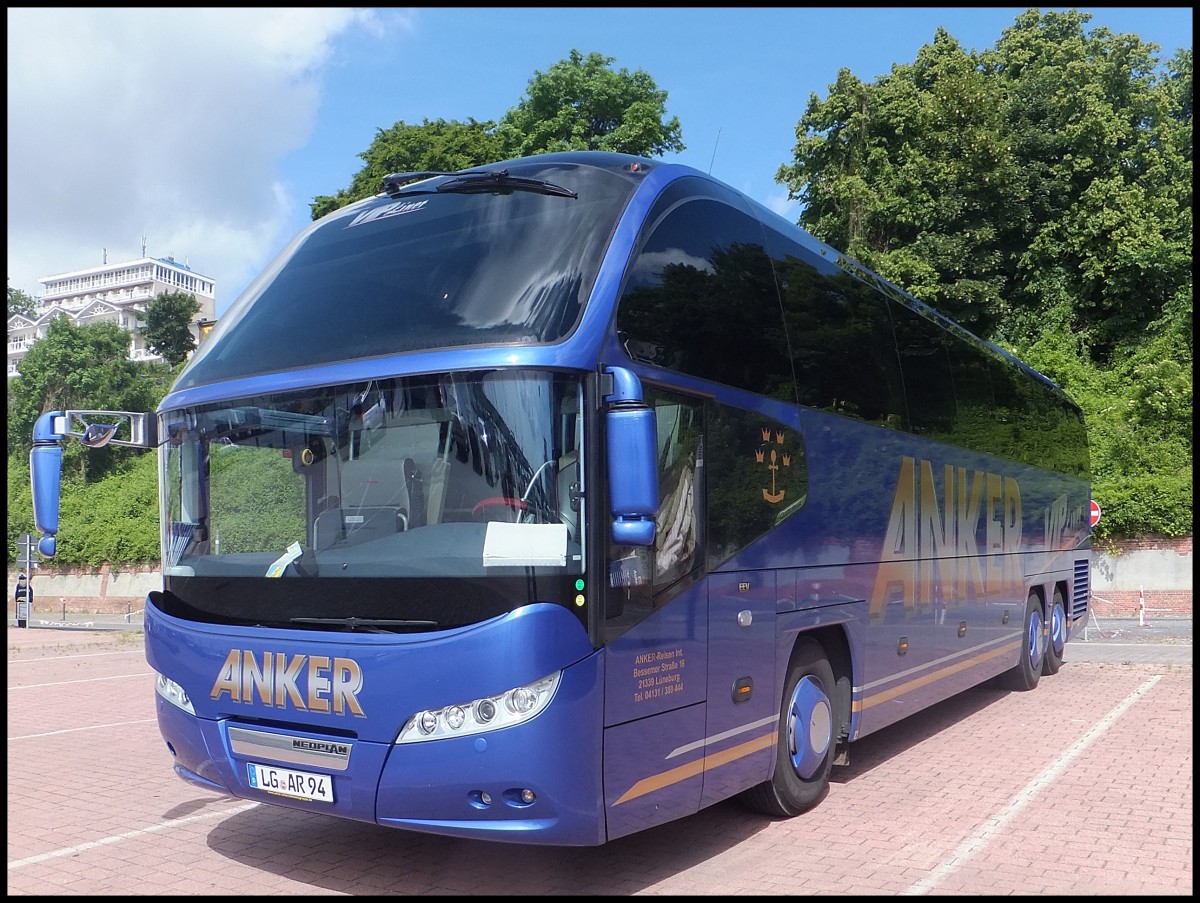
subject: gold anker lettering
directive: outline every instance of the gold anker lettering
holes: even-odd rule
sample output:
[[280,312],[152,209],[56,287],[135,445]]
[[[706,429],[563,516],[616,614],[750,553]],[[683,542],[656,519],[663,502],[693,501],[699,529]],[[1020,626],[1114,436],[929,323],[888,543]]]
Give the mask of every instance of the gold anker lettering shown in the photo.
[[313,711],[326,713],[330,711],[329,695],[331,687],[331,680],[326,676],[329,672],[330,658],[322,656],[313,656],[309,658],[308,677],[308,708]]
[[264,705],[283,708],[290,705],[297,710],[365,716],[357,697],[364,684],[363,670],[354,659],[262,652],[261,665],[251,650],[230,650],[220,668],[210,693],[211,698],[215,700],[226,694],[233,703],[252,703],[256,697]]
[[272,655],[268,652],[263,652],[263,660],[261,670],[258,666],[253,653],[247,651],[244,655],[242,694],[242,702],[251,703],[253,691],[257,690],[259,698],[264,704],[271,705],[272,694],[273,672],[271,665]]
[[363,674],[357,662],[351,659],[334,658],[333,673],[333,705],[335,714],[342,715],[348,710],[359,717],[365,714],[356,698],[363,685]]
[[285,653],[276,653],[276,671],[277,675],[275,705],[279,707],[286,707],[289,700],[296,709],[305,710],[305,705],[298,684],[299,675],[303,666],[306,656],[302,655],[293,656],[290,661]]
[[[1020,595],[1023,578],[1020,559],[1023,526],[1020,487],[1013,477],[944,465],[938,480],[933,462],[906,457],[901,460],[892,507],[869,609],[870,617],[880,617],[889,602],[901,602],[907,613],[930,607],[937,596],[950,608],[956,600],[994,596],[1003,598]],[[982,554],[979,545],[979,529],[982,525],[985,545]]]

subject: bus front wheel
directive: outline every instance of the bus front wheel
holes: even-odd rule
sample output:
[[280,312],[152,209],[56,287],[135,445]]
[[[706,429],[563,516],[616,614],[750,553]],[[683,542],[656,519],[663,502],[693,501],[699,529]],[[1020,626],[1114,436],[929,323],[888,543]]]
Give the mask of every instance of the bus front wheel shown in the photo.
[[1051,675],[1055,674],[1060,670],[1064,657],[1067,628],[1064,600],[1060,590],[1056,589],[1053,595],[1051,607],[1048,618],[1048,638],[1045,653],[1044,672]]
[[794,816],[812,808],[826,795],[836,746],[834,709],[831,699],[834,689],[834,675],[821,647],[814,641],[801,639],[793,651],[785,685],[777,731],[775,766],[770,779],[742,793],[742,801],[753,810],[772,816]]
[[1036,593],[1031,591],[1028,596],[1021,635],[1020,653],[1018,663],[1004,675],[1004,685],[1009,689],[1020,691],[1032,690],[1037,686],[1043,671],[1045,661],[1043,612],[1040,599]]

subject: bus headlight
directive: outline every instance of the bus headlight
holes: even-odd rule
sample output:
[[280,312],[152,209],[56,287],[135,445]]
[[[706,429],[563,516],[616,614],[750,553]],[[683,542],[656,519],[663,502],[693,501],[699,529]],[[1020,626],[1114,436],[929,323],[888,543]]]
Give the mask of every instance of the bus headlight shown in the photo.
[[156,672],[156,678],[155,689],[159,696],[188,714],[195,715],[194,709],[186,692],[180,685],[161,674]]
[[470,735],[511,726],[531,720],[547,707],[555,694],[562,672],[557,672],[532,683],[511,689],[500,694],[447,706],[440,709],[419,712],[408,719],[395,741],[400,744]]

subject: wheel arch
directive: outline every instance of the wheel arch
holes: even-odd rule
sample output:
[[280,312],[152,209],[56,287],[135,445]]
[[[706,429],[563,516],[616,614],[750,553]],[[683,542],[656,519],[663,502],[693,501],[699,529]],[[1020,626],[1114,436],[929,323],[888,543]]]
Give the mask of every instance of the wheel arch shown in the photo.
[[1043,583],[1030,583],[1025,596],[1026,601],[1031,593],[1036,596],[1041,606],[1044,618],[1047,611],[1047,600],[1046,585]]
[[820,647],[834,674],[835,683],[831,697],[836,719],[835,740],[840,744],[849,738],[851,726],[851,706],[854,672],[849,640],[843,624],[833,624],[820,627],[799,630],[793,635],[787,648],[787,656],[780,656],[780,687],[791,665],[794,654],[803,641],[813,641]]

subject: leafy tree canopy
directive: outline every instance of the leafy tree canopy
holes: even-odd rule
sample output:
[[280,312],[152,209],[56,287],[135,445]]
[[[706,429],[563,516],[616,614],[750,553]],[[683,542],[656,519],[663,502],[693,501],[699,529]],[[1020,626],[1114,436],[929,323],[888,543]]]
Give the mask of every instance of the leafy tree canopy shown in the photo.
[[[8,444],[10,452],[26,457],[31,447],[33,429],[38,416],[47,411],[73,409],[108,409],[138,411],[152,410],[162,395],[161,385],[151,377],[157,372],[155,367],[137,364],[129,359],[129,333],[117,324],[108,321],[76,326],[65,316],[56,316],[48,325],[46,335],[31,345],[21,364],[21,375],[9,381]],[[80,474],[105,472],[119,456],[117,449],[107,448],[85,453],[77,443],[68,443],[64,453],[64,471],[69,470],[66,463],[73,463]]]
[[456,171],[501,160],[553,151],[596,149],[651,156],[684,150],[678,117],[666,118],[666,91],[659,91],[653,79],[644,71],[612,70],[614,59],[594,52],[585,56],[573,49],[569,57],[530,79],[526,96],[498,122],[425,120],[419,126],[399,121],[390,128],[378,130],[370,147],[359,155],[364,164],[347,187],[332,195],[316,196],[310,207],[314,219],[379,192],[385,175],[409,171]]
[[313,220],[358,200],[372,196],[380,191],[384,177],[392,173],[416,171],[458,171],[505,157],[501,144],[495,133],[495,123],[470,120],[466,123],[425,119],[421,125],[411,125],[401,121],[386,129],[379,129],[370,147],[359,155],[366,165],[355,174],[349,187],[332,196],[317,196],[311,206]]
[[7,289],[8,297],[8,320],[18,314],[33,317],[36,312],[36,299],[20,289],[14,289],[10,284]]
[[900,65],[868,85],[843,69],[824,100],[813,94],[796,128],[794,159],[779,168],[777,177],[802,204],[801,225],[976,332],[1025,358],[1063,386],[1085,408],[1092,447],[1093,496],[1105,503],[1099,537],[1154,532],[1178,535],[1191,532],[1192,378],[1192,53],[1183,49],[1164,63],[1156,57],[1158,47],[1133,35],[1086,28],[1091,13],[1029,10],[1018,16],[993,48],[969,54],[942,28],[911,64]]
[[193,294],[179,291],[165,292],[160,293],[149,302],[141,319],[145,325],[139,328],[148,349],[162,357],[167,364],[173,367],[183,362],[196,346],[196,340],[191,331],[191,326],[201,309],[201,304]]
[[593,52],[585,56],[573,48],[568,58],[533,76],[529,83],[526,96],[504,116],[497,130],[506,148],[506,156],[512,157],[567,150],[599,150],[653,156],[684,150],[678,117],[666,118],[667,91],[659,91],[652,77],[643,71],[613,70],[609,67],[616,59]]
[[1164,69],[1154,58],[1155,45],[1102,29],[1085,31],[1090,13],[1026,11],[987,52],[967,53],[941,28],[912,65],[899,65],[869,85],[843,70],[824,101],[813,95],[796,129],[795,159],[776,176],[805,207],[800,220],[808,229],[984,336],[1015,345],[1029,345],[1051,323],[1082,336],[1088,356],[1103,363],[1160,318],[1184,285],[1190,303],[1191,242],[1191,52],[1182,52]]

